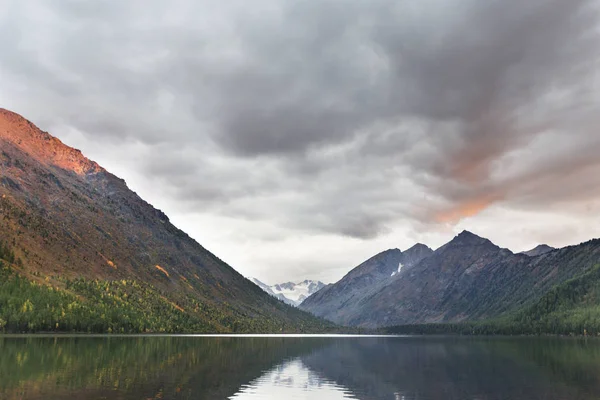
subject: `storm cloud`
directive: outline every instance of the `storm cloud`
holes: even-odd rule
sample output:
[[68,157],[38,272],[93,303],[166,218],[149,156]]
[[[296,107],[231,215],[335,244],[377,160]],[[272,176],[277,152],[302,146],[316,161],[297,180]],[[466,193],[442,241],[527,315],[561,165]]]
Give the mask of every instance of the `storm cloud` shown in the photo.
[[[501,244],[519,248],[546,239],[557,246],[600,234],[590,225],[600,196],[599,67],[600,55],[599,2],[594,0],[498,0],[346,1],[336,0],[179,1],[34,1],[0,0],[0,105],[20,113],[125,178],[131,186],[152,203],[159,206],[201,242],[227,254],[250,248],[254,255],[241,257],[219,254],[249,274],[302,278],[336,276],[382,245],[405,246],[418,239],[440,244],[452,231],[463,227],[492,232]],[[577,233],[548,231],[547,216],[578,227]],[[507,222],[516,215],[529,228],[516,235]],[[339,272],[322,273],[328,263]],[[329,259],[321,259],[324,250],[330,250]]]

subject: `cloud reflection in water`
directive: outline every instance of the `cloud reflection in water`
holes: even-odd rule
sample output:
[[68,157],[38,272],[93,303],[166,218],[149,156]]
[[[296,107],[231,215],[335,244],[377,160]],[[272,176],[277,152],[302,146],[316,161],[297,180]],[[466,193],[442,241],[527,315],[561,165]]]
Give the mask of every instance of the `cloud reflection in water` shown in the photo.
[[238,393],[237,393],[229,399],[243,400],[268,399],[305,399],[309,397],[317,399],[329,400],[346,399],[357,399],[348,389],[339,385],[334,382],[321,377],[307,368],[301,360],[298,358],[283,363],[248,384],[241,387]]

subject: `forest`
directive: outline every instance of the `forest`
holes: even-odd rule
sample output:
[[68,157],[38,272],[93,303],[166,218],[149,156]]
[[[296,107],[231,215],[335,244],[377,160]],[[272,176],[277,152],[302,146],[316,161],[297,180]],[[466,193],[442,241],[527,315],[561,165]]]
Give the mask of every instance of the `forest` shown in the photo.
[[0,332],[11,333],[54,332],[103,333],[242,333],[319,332],[329,331],[335,326],[323,320],[319,320],[299,311],[295,322],[288,322],[262,315],[246,315],[234,308],[201,301],[189,295],[177,297],[177,302],[166,293],[149,284],[133,280],[107,280],[71,279],[42,277],[34,273],[33,279],[28,279],[13,267],[21,263],[7,244],[0,243]]

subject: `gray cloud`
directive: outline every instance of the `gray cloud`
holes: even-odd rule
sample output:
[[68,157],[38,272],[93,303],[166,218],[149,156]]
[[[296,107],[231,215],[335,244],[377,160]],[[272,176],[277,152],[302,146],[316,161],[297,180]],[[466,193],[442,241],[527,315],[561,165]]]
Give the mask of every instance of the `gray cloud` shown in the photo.
[[216,2],[212,1],[107,1],[91,4],[79,1],[33,1],[1,0],[0,35],[9,39],[0,43],[0,102],[45,127],[80,131],[88,153],[107,143],[145,149],[144,156],[129,162],[104,153],[102,162],[135,169],[140,188],[150,176],[175,211],[221,216],[285,227],[286,235],[326,234],[373,240],[400,230],[407,236],[455,223],[495,205],[521,210],[545,209],[571,213],[598,195],[596,174],[600,168],[598,122],[599,9],[597,0],[535,0],[527,1],[425,0],[417,2],[383,0],[315,1],[273,0]]

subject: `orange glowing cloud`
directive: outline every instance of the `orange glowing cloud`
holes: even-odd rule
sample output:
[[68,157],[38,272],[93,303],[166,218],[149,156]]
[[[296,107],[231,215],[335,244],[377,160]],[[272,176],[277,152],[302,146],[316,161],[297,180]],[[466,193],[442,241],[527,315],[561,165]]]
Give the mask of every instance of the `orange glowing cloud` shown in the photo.
[[454,224],[462,219],[475,216],[493,204],[497,199],[489,197],[485,197],[481,198],[471,199],[453,206],[451,208],[440,211],[435,214],[434,219],[437,223],[450,224]]

